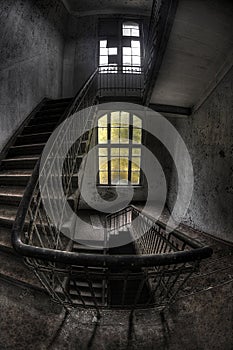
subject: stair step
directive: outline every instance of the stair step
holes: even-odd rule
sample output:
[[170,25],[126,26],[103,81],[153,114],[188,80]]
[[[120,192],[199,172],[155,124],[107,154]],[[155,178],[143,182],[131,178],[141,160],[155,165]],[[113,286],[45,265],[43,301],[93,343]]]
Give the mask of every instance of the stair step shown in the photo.
[[16,141],[15,145],[23,145],[35,143],[42,143],[47,142],[50,136],[51,136],[51,132],[46,132],[42,133],[38,133],[26,135],[22,135],[18,136]]
[[7,186],[9,187],[0,187],[0,203],[3,204],[9,204],[18,205],[22,198],[25,190],[25,187],[12,187]]
[[54,104],[67,103],[67,104],[71,103],[71,102],[73,99],[73,97],[68,97],[70,98],[63,98],[52,100],[53,99],[46,101],[46,104]]
[[[89,285],[87,281],[83,281],[77,280],[76,283],[77,286],[81,288],[89,288]],[[92,282],[92,284],[93,288],[98,289],[102,289],[103,287],[101,282],[97,283],[98,282]],[[71,285],[72,287],[73,282],[74,281],[70,280]]]
[[41,133],[45,132],[52,131],[55,129],[57,123],[55,122],[51,122],[53,123],[45,123],[36,125],[28,126],[25,127],[21,135],[24,135],[38,133],[38,132]]
[[71,249],[75,252],[83,253],[98,254],[103,254],[103,248],[99,247],[99,248],[96,247],[86,246],[76,243],[73,244],[73,249]]
[[17,207],[10,206],[8,205],[4,205],[0,204],[0,222],[1,228],[2,226],[11,228],[15,220],[15,219],[17,212]]
[[39,158],[40,157],[35,155],[33,156],[25,156],[14,158],[7,158],[2,160],[2,164],[5,169],[33,169],[35,165]]
[[53,108],[46,109],[46,105],[45,107],[36,113],[36,117],[43,116],[48,116],[52,115],[57,114],[61,116],[64,113],[65,109],[66,108],[61,107],[55,108],[57,107]]
[[38,143],[36,144],[32,144],[16,146],[13,146],[9,149],[8,156],[24,155],[28,155],[39,154],[42,152],[45,145],[45,143]]
[[28,182],[31,176],[32,172],[32,170],[11,170],[6,171],[1,171],[0,174],[0,185],[16,185],[14,184],[21,185],[26,185]]
[[36,116],[30,120],[27,126],[35,126],[44,124],[51,123],[57,124],[60,119],[60,117],[62,116],[54,114],[56,115],[44,116],[36,117]]
[[[78,287],[79,290],[82,297],[84,298],[88,298],[92,299],[92,294],[90,289],[86,290],[82,290],[82,289]],[[69,293],[73,299],[73,297],[75,297],[79,298],[79,296],[77,290],[76,291],[75,287],[70,287]],[[96,298],[101,299],[102,299],[102,294],[101,292],[94,289],[94,294]],[[106,290],[105,292],[105,297],[106,295]]]
[[1,252],[0,257],[0,275],[1,275],[12,278],[16,281],[26,283],[33,286],[41,288],[41,284],[33,273],[25,264],[22,257],[5,252]]
[[60,108],[65,110],[68,106],[69,106],[70,102],[57,102],[56,100],[54,101],[52,102],[54,103],[47,103],[43,106],[42,106],[41,110],[44,110]]

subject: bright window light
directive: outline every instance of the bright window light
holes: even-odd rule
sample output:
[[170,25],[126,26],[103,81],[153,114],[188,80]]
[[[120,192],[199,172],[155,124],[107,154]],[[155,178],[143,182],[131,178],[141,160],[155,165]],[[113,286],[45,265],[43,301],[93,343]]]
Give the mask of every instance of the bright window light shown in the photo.
[[139,24],[131,22],[124,22],[122,28],[122,32],[123,36],[138,37],[140,36],[139,25]]
[[[142,122],[139,117],[130,113],[123,111],[114,111],[106,114],[99,118],[98,123],[98,168],[99,172],[98,181],[99,185],[127,185],[131,182],[132,185],[139,185],[140,183],[141,152],[142,134]],[[130,136],[130,127],[132,130],[132,136]]]

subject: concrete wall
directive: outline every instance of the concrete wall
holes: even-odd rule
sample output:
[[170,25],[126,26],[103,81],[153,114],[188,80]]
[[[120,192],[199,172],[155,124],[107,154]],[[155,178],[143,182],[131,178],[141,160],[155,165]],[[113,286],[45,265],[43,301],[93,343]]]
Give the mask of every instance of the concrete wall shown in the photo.
[[97,60],[98,39],[97,34],[98,16],[94,16],[76,17],[71,15],[68,22],[64,58],[63,81],[63,93],[64,97],[74,96],[93,72],[97,66],[98,61]]
[[[232,114],[233,106],[233,69],[231,69],[225,77],[197,112],[191,117],[187,119],[181,118],[174,123],[177,129],[183,138],[188,148],[193,163],[194,173],[194,190],[191,202],[187,213],[183,222],[197,229],[202,230],[210,234],[224,239],[233,242],[233,136],[233,118]],[[169,205],[172,210],[176,196],[176,189],[175,170],[170,184]],[[175,219],[179,219],[178,212]]]
[[9,138],[28,114],[44,96],[56,98],[61,96],[62,86],[62,78],[64,39],[64,34],[67,17],[67,12],[61,2],[57,0],[27,0],[23,1],[15,0],[2,0],[0,11],[0,50],[1,54],[0,63],[0,123],[1,127],[0,140],[0,151]]

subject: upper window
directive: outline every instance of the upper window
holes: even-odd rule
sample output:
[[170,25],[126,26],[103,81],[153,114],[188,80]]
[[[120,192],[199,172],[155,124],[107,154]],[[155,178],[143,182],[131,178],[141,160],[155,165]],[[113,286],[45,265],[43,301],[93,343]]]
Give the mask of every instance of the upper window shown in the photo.
[[[108,37],[108,33],[106,33],[106,37],[101,39],[99,42],[99,63],[100,67],[104,67],[99,71],[104,72],[140,73],[141,69],[142,61],[141,56],[142,48],[140,36],[140,27],[138,23],[130,22],[121,22],[121,30],[118,35]],[[116,22],[116,27],[118,24]]]
[[133,185],[140,185],[141,179],[141,173],[140,169],[141,163],[142,124],[141,120],[137,115],[122,111],[116,111],[114,112],[110,112],[99,118],[98,123],[98,166],[99,170],[98,177],[98,183],[101,185],[127,185],[130,183]]

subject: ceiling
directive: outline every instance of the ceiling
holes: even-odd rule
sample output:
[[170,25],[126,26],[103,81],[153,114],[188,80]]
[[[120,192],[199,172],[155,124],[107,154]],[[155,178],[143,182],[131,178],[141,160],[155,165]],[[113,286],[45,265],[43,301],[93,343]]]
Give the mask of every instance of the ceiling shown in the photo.
[[69,12],[77,15],[82,16],[93,14],[110,14],[114,13],[127,14],[131,14],[150,15],[153,0],[62,0]]
[[151,102],[156,103],[174,105],[187,107],[191,107],[200,103],[201,97],[207,94],[214,86],[228,68],[232,67],[233,61],[233,0],[179,0],[178,6],[174,22],[158,76],[152,95]]

